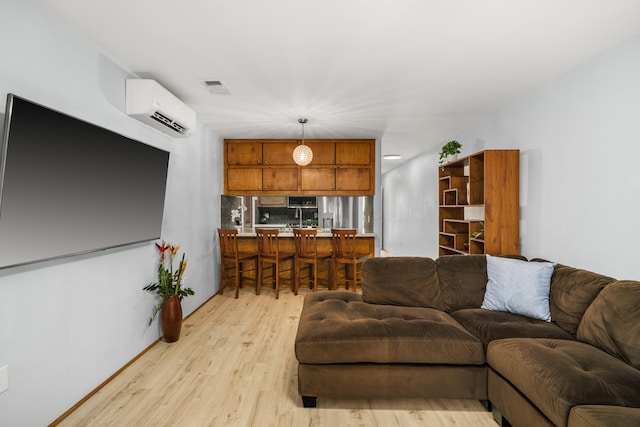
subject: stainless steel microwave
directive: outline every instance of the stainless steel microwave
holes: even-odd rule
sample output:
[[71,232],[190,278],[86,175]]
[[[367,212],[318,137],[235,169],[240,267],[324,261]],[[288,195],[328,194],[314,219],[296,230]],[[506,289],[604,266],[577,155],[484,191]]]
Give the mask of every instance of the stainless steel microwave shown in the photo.
[[287,199],[287,206],[290,208],[298,208],[296,207],[305,208],[317,208],[317,198],[309,196],[289,196]]

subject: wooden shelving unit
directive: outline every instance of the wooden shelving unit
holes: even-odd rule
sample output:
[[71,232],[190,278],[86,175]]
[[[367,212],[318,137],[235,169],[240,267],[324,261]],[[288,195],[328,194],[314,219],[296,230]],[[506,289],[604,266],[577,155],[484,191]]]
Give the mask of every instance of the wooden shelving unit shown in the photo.
[[485,150],[446,164],[439,171],[439,255],[466,254],[483,254],[500,255],[520,253],[519,230],[519,150]]

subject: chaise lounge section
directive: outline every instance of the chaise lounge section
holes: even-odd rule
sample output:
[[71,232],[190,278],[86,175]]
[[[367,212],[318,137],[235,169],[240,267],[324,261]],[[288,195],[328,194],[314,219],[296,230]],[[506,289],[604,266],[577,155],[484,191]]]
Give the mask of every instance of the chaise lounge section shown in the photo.
[[[305,406],[315,406],[318,397],[326,396],[348,398],[405,397],[473,399],[483,401],[500,423],[505,419],[515,426],[566,425],[603,425],[619,417],[640,421],[640,283],[615,279],[583,270],[538,260],[528,262],[521,257],[503,258],[472,256],[443,256],[436,260],[419,257],[374,258],[364,262],[362,296],[340,290],[306,294],[294,347],[299,364],[298,376],[299,390]],[[519,309],[500,311],[487,309],[487,290],[495,280],[488,273],[488,260],[491,267],[504,264],[511,268],[535,271],[548,270],[546,302],[551,321],[516,313]],[[511,288],[529,288],[528,283],[512,284]]]

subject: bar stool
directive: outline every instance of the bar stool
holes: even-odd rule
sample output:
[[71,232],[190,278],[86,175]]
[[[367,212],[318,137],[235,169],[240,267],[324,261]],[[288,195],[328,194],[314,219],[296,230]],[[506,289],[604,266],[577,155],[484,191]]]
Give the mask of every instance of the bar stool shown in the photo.
[[[350,282],[353,286],[354,293],[357,291],[357,283],[361,282],[361,266],[364,261],[369,258],[369,254],[358,254],[356,250],[356,237],[357,231],[354,229],[332,229],[333,263],[333,269],[334,285],[336,288],[339,283],[337,273],[339,264],[345,264],[345,274],[342,281],[348,290]],[[352,269],[352,277],[348,278],[348,270]]]
[[[235,298],[237,299],[239,295],[239,289],[241,286],[241,280],[246,277],[244,273],[257,270],[258,260],[258,253],[245,251],[241,252],[238,249],[238,242],[237,238],[238,230],[234,229],[224,229],[218,228],[221,265],[220,275],[221,279],[219,294],[222,295],[225,287],[227,286],[228,274],[228,268],[231,264],[235,269]],[[244,269],[244,264],[250,261],[254,262],[254,267],[250,270]],[[255,281],[255,277],[251,278]]]
[[293,232],[296,251],[295,266],[296,281],[294,294],[297,295],[301,278],[301,264],[307,264],[309,268],[309,279],[313,279],[313,291],[317,292],[318,276],[318,263],[326,263],[328,267],[327,274],[327,287],[332,289],[332,270],[331,268],[332,252],[318,252],[316,239],[317,233],[317,229],[294,229]]
[[278,237],[279,233],[277,229],[264,229],[256,228],[256,234],[258,249],[258,273],[257,278],[258,282],[256,288],[256,294],[259,295],[262,284],[264,263],[274,264],[275,295],[277,300],[279,296],[280,268],[281,262],[291,261],[293,267],[289,270],[282,271],[293,271],[293,277],[292,288],[295,293],[295,284],[296,280],[295,271],[295,253],[291,252],[280,252]]

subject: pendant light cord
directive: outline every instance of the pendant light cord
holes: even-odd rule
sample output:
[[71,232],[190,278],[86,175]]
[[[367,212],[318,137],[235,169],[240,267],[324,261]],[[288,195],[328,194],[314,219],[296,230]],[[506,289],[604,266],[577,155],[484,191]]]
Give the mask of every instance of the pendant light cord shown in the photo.
[[298,120],[302,127],[302,140],[301,145],[304,145],[305,136],[304,131],[304,125],[309,121],[305,118],[301,118]]

